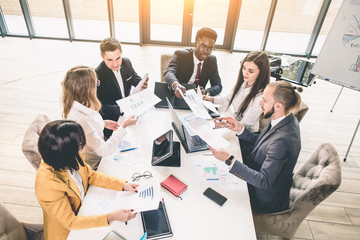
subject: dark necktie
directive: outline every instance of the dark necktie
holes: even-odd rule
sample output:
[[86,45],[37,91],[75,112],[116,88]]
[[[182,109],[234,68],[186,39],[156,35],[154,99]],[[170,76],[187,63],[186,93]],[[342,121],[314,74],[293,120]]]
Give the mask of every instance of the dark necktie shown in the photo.
[[265,133],[264,134],[264,135],[270,130],[272,126],[271,123],[270,123]]
[[199,80],[201,65],[201,63],[198,63],[197,68],[197,70],[195,78],[195,82],[194,82],[196,85],[197,87],[199,84]]

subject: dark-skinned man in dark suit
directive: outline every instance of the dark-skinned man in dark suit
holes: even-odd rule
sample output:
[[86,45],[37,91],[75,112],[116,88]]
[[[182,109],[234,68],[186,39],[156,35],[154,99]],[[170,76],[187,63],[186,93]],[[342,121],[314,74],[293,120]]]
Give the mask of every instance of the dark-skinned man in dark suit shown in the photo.
[[[209,28],[202,28],[197,32],[195,42],[195,49],[190,49],[178,50],[174,53],[173,57],[164,74],[165,80],[168,85],[169,89],[172,89],[177,97],[181,98],[180,90],[185,94],[186,88],[180,84],[193,83],[199,86],[203,95],[208,94],[212,96],[218,95],[222,91],[221,79],[219,75],[216,57],[210,54],[214,48],[217,37],[217,33],[213,30]],[[209,81],[211,86],[207,88],[205,87]]]

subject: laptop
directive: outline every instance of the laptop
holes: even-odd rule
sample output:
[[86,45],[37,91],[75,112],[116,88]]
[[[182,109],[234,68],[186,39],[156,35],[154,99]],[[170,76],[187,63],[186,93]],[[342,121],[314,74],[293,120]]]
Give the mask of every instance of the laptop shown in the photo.
[[[178,109],[191,110],[185,101],[185,100],[178,98],[174,95],[173,90],[169,90],[167,83],[161,82],[155,82],[154,94],[160,98],[161,102],[158,103],[154,106],[157,108],[168,108],[168,104],[167,103],[166,98],[168,98],[174,109]],[[180,84],[183,86],[188,90],[193,89],[197,86],[194,84]]]
[[151,164],[152,162],[152,166],[160,166],[175,167],[179,167],[181,166],[180,157],[180,143],[178,142],[173,141],[173,130],[169,130],[169,131],[163,134],[154,140],[153,144],[152,159]]
[[186,152],[187,153],[197,152],[200,151],[209,150],[209,146],[197,135],[191,136],[186,129],[179,118],[171,104],[169,100],[166,98],[170,112],[172,120],[172,125],[178,137]]

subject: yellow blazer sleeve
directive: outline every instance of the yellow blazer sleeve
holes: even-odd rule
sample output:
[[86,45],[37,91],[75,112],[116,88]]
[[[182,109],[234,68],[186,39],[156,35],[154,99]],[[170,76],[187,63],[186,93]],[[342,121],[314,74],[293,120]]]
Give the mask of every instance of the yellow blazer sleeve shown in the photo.
[[101,187],[118,191],[122,191],[125,183],[126,183],[126,180],[124,180],[111,176],[103,174],[93,170],[88,164],[85,164],[84,172],[85,171],[87,172],[85,173],[88,177],[88,184],[96,186]]
[[58,177],[40,173],[41,174],[37,176],[35,188],[37,198],[44,212],[44,216],[49,220],[48,224],[50,228],[52,224],[57,224],[59,223],[68,230],[77,229],[83,229],[95,227],[107,226],[108,223],[106,214],[102,215],[88,216],[75,216],[81,204],[81,200],[69,186],[69,183]]

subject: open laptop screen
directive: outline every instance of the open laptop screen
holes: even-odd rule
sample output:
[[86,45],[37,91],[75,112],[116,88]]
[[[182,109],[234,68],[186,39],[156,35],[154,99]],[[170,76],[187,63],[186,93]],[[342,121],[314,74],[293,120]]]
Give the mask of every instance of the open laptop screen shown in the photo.
[[181,121],[174,110],[168,98],[166,98],[167,102],[170,112],[172,120],[177,129],[176,129],[178,134],[180,135],[179,137],[181,141],[185,141],[185,136],[183,130]]

